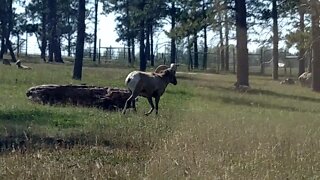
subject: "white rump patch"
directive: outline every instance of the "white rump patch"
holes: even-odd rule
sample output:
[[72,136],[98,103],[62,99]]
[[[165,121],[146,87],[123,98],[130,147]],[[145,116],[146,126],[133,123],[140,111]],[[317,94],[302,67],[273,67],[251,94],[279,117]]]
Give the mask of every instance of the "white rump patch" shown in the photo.
[[140,81],[140,77],[137,71],[134,71],[130,73],[127,77],[125,81],[125,83],[129,89],[129,90],[133,91],[136,87],[139,81]]

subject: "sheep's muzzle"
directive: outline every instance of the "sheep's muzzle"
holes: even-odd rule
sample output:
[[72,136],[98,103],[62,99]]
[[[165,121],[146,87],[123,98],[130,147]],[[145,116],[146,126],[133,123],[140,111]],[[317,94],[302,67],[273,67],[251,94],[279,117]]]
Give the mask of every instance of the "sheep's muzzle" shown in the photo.
[[172,81],[170,82],[174,85],[177,85],[177,81],[176,77],[173,77]]

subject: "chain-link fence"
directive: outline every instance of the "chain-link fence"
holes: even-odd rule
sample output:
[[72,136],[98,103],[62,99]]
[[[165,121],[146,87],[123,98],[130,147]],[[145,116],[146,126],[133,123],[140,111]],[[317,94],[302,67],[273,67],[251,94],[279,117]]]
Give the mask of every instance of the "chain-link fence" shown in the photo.
[[[176,62],[181,65],[181,70],[198,71],[203,71],[216,73],[220,73],[223,69],[223,62],[219,48],[214,49],[205,54],[202,50],[197,53],[194,52],[188,53],[188,51],[178,51],[176,54]],[[272,49],[262,48],[254,53],[249,53],[249,73],[254,74],[271,75],[273,66]],[[113,63],[120,65],[128,65],[129,57],[129,51],[128,47],[103,47],[99,46],[97,49],[97,57],[96,57],[98,66],[101,65]],[[279,62],[278,64],[280,76],[294,76],[298,74],[299,61],[297,56],[291,54],[283,50],[279,50]],[[236,51],[234,47],[230,47],[229,52],[229,60],[224,59],[224,62],[228,62],[228,71],[231,72],[236,73],[237,69]],[[156,53],[154,56],[154,65],[157,66],[161,64],[170,64],[170,53],[164,53]],[[93,48],[87,48],[84,53],[85,62],[90,63],[92,60],[93,52]],[[131,53],[131,61],[135,66],[139,66],[139,53],[137,50],[134,57],[132,50]],[[22,46],[19,50],[20,51],[19,55],[26,55],[25,47]],[[306,68],[310,63],[310,55],[306,55]],[[147,61],[147,65],[150,66],[150,57]],[[198,57],[198,67],[196,67],[196,60]],[[207,59],[204,65],[206,54]],[[224,63],[224,67],[226,68],[226,63]]]

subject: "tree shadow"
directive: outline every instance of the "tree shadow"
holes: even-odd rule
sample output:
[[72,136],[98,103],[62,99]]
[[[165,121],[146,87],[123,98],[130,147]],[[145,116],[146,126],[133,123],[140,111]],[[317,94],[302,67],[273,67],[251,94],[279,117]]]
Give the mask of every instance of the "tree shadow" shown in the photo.
[[[70,149],[75,147],[84,146],[91,147],[89,146],[94,146],[98,145],[112,148],[116,148],[112,142],[106,138],[102,139],[98,141],[92,134],[86,134],[82,133],[78,134],[74,134],[70,136],[65,137],[45,136],[30,133],[26,133],[14,134],[15,133],[4,136],[0,136],[0,154],[12,151],[17,151],[23,153],[27,151],[31,151],[41,149]],[[126,148],[126,144],[122,146]]]
[[[281,93],[276,92],[268,90],[260,89],[248,89],[247,91],[243,92],[238,92],[252,95],[263,95],[274,96],[280,98],[285,98],[300,101],[307,101],[316,103],[320,103],[320,99],[318,98],[307,97],[307,96],[292,95]],[[203,86],[203,85],[200,87],[205,87],[211,90],[227,91],[232,92],[237,92],[237,90],[233,87],[232,86],[228,87],[215,85],[207,85]]]
[[0,123],[9,125],[12,124],[24,125],[32,123],[32,124],[39,125],[49,125],[47,126],[66,128],[81,126],[82,125],[74,120],[80,118],[80,115],[76,114],[72,114],[60,113],[42,110],[40,109],[33,109],[29,110],[25,109],[11,109],[9,110],[0,110]]
[[251,89],[247,91],[248,94],[252,94],[256,95],[257,94],[268,95],[277,97],[282,98],[286,98],[296,100],[303,101],[307,101],[319,103],[320,101],[320,99],[316,98],[309,97],[305,96],[301,96],[285,94],[272,91],[268,90],[258,89]]
[[296,108],[298,107],[282,106],[284,105],[265,103],[267,102],[262,102],[250,100],[244,98],[232,97],[227,97],[221,96],[217,98],[220,99],[223,103],[228,104],[239,105],[251,107],[260,108],[270,109],[281,110],[289,111],[294,112],[299,112],[316,113],[320,113],[320,112],[311,110]]
[[[213,83],[218,80],[214,79],[210,79],[204,78],[200,76],[188,75],[180,74],[182,75],[177,75],[177,79],[180,80],[186,80],[196,82],[208,82]],[[236,81],[231,80],[221,79],[219,79],[219,82],[223,82],[232,84]]]

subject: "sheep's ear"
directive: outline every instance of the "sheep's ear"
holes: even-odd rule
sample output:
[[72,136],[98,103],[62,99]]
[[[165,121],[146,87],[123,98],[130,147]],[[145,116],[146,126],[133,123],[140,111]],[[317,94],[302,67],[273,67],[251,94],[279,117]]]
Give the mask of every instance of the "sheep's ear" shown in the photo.
[[170,73],[170,69],[167,69],[162,72],[167,75],[168,74]]

